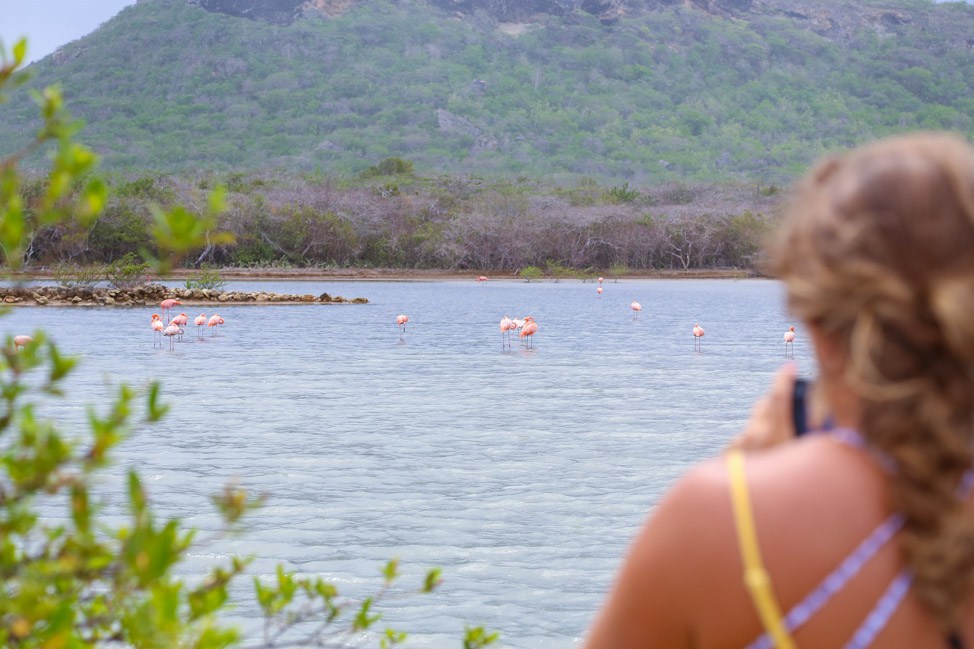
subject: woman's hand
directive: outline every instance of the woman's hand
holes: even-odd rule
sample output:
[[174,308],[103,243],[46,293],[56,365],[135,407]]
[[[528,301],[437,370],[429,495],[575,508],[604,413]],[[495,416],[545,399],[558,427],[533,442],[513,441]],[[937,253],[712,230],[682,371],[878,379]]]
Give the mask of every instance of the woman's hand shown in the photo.
[[729,448],[748,450],[766,448],[783,443],[795,438],[796,433],[793,419],[792,402],[796,376],[795,363],[788,362],[783,365],[777,373],[768,394],[756,402],[744,430],[730,443]]

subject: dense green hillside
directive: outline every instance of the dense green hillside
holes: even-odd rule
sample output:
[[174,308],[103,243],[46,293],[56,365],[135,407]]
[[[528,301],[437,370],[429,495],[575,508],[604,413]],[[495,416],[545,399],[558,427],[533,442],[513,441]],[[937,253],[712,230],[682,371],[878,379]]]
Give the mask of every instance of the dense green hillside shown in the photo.
[[[34,85],[62,83],[71,110],[87,123],[81,138],[103,154],[108,169],[303,169],[352,174],[391,155],[409,159],[419,171],[562,178],[587,175],[644,185],[675,179],[780,181],[792,177],[823,152],[889,133],[920,128],[951,129],[974,133],[974,8],[956,3],[938,5],[918,0],[834,0],[820,10],[854,15],[840,29],[813,31],[785,10],[721,16],[683,4],[636,11],[608,26],[586,13],[536,17],[531,25],[500,25],[478,11],[461,18],[418,1],[366,0],[336,18],[312,17],[281,26],[208,12],[181,0],[142,0],[87,37],[34,65]],[[22,96],[0,108],[0,156],[29,139],[36,109]],[[897,9],[857,23],[857,12],[880,7]]]

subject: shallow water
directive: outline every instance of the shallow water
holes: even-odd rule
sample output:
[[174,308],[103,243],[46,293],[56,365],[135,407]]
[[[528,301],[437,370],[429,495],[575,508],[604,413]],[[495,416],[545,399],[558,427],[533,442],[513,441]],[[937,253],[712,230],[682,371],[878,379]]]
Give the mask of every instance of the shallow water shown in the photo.
[[[53,403],[48,411],[67,427],[84,422],[86,403],[104,403],[116,383],[161,380],[172,411],[161,425],[138,430],[124,443],[105,483],[110,492],[131,465],[139,469],[161,514],[181,517],[206,537],[220,525],[205,500],[231,478],[271,498],[242,536],[198,546],[181,571],[200,576],[212,561],[234,553],[255,556],[250,573],[270,576],[277,565],[328,578],[353,595],[377,589],[380,563],[400,556],[406,581],[417,584],[426,566],[443,566],[445,582],[437,594],[384,604],[384,622],[410,632],[410,647],[457,647],[465,622],[501,630],[505,647],[538,648],[578,646],[634,533],[661,494],[693,463],[716,454],[743,423],[753,400],[763,393],[783,359],[782,334],[789,325],[778,283],[757,280],[609,281],[600,300],[594,282],[232,282],[231,289],[368,297],[369,305],[219,306],[226,327],[199,342],[192,325],[174,350],[153,348],[148,316],[158,308],[21,307],[0,320],[3,334],[28,333],[43,326],[65,351],[84,359],[69,385],[70,402]],[[497,324],[503,316],[534,316],[540,328],[532,349],[502,350]],[[254,612],[248,579],[240,581],[234,618],[255,634]],[[801,370],[811,370],[811,349],[800,331],[795,353]],[[701,352],[694,352],[691,329],[698,321],[706,330]],[[401,339],[394,320],[400,312],[411,318]],[[634,298],[644,306],[636,319],[628,307]]]

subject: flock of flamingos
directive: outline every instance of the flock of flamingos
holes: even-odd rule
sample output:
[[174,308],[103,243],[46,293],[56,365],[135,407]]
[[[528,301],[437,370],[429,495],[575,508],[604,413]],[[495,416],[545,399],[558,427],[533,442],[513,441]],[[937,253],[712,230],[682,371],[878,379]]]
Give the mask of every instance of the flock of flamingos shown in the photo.
[[[163,348],[163,337],[169,337],[169,349],[173,351],[175,339],[181,340],[185,332],[184,327],[188,325],[188,317],[186,313],[180,313],[169,320],[169,325],[165,324],[170,310],[175,306],[181,306],[180,301],[173,299],[166,299],[161,302],[162,316],[152,313],[151,326],[153,333],[153,346]],[[532,316],[527,316],[522,319],[512,318],[505,316],[499,322],[502,344],[502,348],[510,348],[512,339],[515,333],[524,345],[529,348],[533,347],[533,336],[538,332],[539,326]],[[217,327],[226,323],[221,316],[214,314],[209,317],[202,313],[193,320],[197,330],[197,338],[203,339],[204,327],[211,328],[215,336]],[[795,327],[791,326],[784,334],[785,353],[793,355],[793,344],[796,337]],[[695,351],[700,351],[705,331],[699,324],[694,324],[692,331]],[[404,334],[409,317],[403,313],[396,317],[396,323],[400,330],[401,335]],[[26,335],[14,336],[15,347],[22,347],[31,342],[32,338]],[[640,303],[634,300],[630,304],[634,320],[642,309]],[[597,294],[601,300],[603,277],[598,277]],[[489,279],[481,275],[476,281],[483,282]]]
[[[153,346],[163,347],[163,337],[168,337],[171,352],[174,348],[175,339],[181,340],[185,332],[184,327],[188,325],[188,317],[186,313],[181,313],[171,318],[168,325],[164,324],[170,310],[175,306],[181,306],[180,301],[173,299],[165,299],[160,304],[163,315],[151,314],[151,326],[153,333]],[[202,313],[193,320],[197,330],[197,337],[202,340],[204,326],[212,329],[215,336],[216,328],[226,323],[221,316],[214,314],[208,318]]]
[[[511,347],[511,340],[515,332],[523,344],[529,348],[533,347],[533,336],[538,332],[538,325],[530,315],[520,319],[504,316],[499,323],[499,328],[501,335],[502,349]],[[785,352],[786,356],[793,355],[793,344],[796,337],[795,327],[791,326],[784,334]],[[692,331],[695,351],[701,351],[702,340],[706,331],[698,324],[694,324]],[[403,313],[396,317],[396,323],[400,330],[400,335],[404,334],[409,317]],[[634,320],[642,309],[641,304],[633,299],[630,305]],[[597,293],[600,300],[604,290],[602,286],[604,277],[598,277]],[[479,283],[488,281],[487,276],[479,276],[476,281]]]

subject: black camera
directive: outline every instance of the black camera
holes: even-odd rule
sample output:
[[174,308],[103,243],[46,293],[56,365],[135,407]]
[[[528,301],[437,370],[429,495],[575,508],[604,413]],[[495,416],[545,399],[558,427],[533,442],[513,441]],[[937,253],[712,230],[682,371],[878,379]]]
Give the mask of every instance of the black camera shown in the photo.
[[801,436],[808,432],[809,428],[808,417],[809,408],[808,403],[811,390],[811,384],[808,380],[800,378],[796,378],[792,395],[792,414],[795,432],[797,436]]

